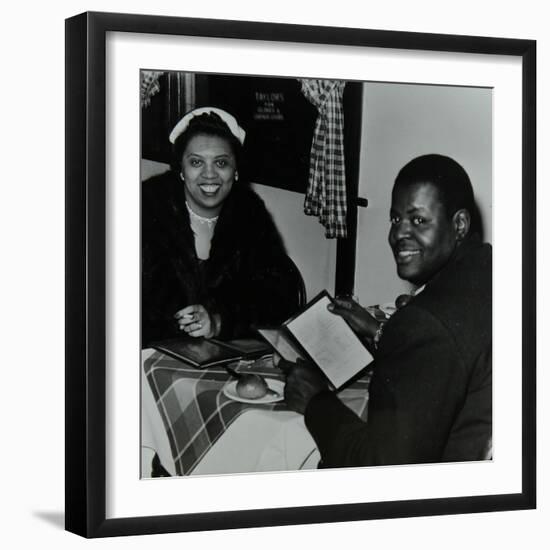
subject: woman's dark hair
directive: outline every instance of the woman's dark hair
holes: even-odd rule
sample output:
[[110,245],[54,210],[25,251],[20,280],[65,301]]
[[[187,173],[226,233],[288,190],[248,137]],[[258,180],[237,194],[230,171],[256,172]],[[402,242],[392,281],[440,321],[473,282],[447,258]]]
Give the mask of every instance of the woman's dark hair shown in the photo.
[[171,167],[175,171],[179,173],[181,170],[181,163],[183,154],[190,140],[197,135],[203,135],[216,136],[225,139],[229,144],[236,159],[237,167],[240,165],[242,150],[242,146],[240,142],[230,130],[226,123],[215,113],[211,112],[195,116],[191,119],[188,126],[177,138],[173,146],[173,151]]
[[470,233],[475,232],[479,233],[481,229],[481,221],[475,200],[472,186],[469,176],[461,165],[450,157],[437,154],[429,154],[413,159],[401,169],[396,179],[394,188],[422,183],[428,183],[432,185],[438,190],[438,195],[450,219],[459,209],[466,209],[470,214],[471,220]]

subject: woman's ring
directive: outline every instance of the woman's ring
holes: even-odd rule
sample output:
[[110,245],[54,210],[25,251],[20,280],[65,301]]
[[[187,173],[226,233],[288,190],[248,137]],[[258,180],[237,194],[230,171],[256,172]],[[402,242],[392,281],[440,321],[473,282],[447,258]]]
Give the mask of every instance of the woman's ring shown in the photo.
[[202,323],[200,322],[195,323],[197,324],[198,329],[201,329],[202,327]]

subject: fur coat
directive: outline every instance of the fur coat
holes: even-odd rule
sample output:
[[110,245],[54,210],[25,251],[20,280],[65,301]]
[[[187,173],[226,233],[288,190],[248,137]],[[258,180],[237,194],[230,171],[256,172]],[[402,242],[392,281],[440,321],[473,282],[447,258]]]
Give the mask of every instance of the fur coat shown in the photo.
[[298,310],[298,298],[301,279],[296,273],[296,268],[287,256],[280,236],[262,200],[243,182],[236,183],[223,204],[213,235],[209,259],[201,262],[195,253],[194,239],[185,202],[184,184],[172,171],[150,179],[143,183],[142,194],[142,344],[144,348],[153,341],[172,337],[179,334],[173,315],[187,305],[201,304],[211,313],[218,313],[221,317],[221,338],[231,338],[251,335],[253,326],[279,324]]

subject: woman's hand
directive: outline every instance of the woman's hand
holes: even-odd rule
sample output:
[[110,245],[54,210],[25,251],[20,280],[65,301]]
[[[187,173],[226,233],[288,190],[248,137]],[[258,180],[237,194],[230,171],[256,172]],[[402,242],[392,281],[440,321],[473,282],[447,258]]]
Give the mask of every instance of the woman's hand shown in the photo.
[[179,330],[184,331],[192,337],[200,337],[211,338],[215,336],[219,333],[219,316],[215,314],[211,315],[201,304],[188,306],[176,312],[174,316],[178,324]]
[[328,304],[328,310],[335,314],[339,315],[346,320],[359,337],[365,339],[369,342],[372,342],[380,323],[361,306],[351,298],[335,298],[334,303]]

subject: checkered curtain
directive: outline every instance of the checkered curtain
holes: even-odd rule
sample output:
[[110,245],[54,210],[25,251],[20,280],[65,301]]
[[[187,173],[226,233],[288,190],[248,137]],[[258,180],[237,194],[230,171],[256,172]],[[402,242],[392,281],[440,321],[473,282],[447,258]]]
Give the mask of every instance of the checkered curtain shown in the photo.
[[140,91],[141,105],[142,108],[150,106],[151,101],[151,97],[158,93],[160,90],[159,77],[164,73],[161,71],[154,71],[142,70],[141,73]]
[[311,150],[308,187],[304,204],[304,212],[308,215],[314,215],[319,217],[319,221],[324,225],[326,238],[347,237],[346,216],[346,192],[343,129],[344,125],[343,106],[343,94],[345,82],[340,81],[313,79],[300,79],[303,94],[317,109],[319,113],[316,123]]

